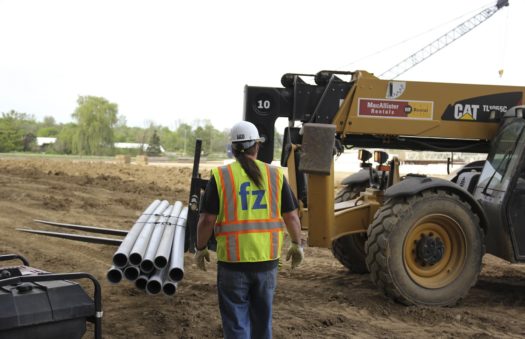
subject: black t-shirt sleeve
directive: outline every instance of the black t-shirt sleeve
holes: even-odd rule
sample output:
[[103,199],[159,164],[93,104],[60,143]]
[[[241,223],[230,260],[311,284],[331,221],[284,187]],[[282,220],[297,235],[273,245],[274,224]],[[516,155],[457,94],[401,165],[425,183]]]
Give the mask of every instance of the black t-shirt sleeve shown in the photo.
[[288,183],[286,177],[283,176],[283,183],[281,195],[281,214],[287,213],[292,211],[298,208],[298,202],[296,198],[291,190],[291,188]]
[[[206,187],[202,200],[200,208],[200,213],[206,213],[215,215],[219,215],[219,195],[217,185],[214,176],[212,175]],[[293,193],[287,181],[286,177],[283,177],[283,184],[281,194],[281,214],[290,212],[298,208],[298,202]]]
[[206,187],[202,200],[200,208],[200,213],[206,213],[215,215],[219,215],[219,197],[217,185],[214,176],[212,175]]

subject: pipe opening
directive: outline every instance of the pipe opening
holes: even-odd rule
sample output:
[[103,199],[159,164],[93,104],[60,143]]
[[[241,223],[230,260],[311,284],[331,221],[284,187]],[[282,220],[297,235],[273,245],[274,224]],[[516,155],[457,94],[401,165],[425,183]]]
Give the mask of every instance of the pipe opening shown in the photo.
[[119,283],[122,279],[122,271],[119,269],[114,268],[109,270],[108,271],[106,277],[109,282],[115,284]]
[[176,282],[177,282],[183,279],[184,273],[184,272],[182,269],[178,268],[174,268],[169,271],[169,275],[170,279]]
[[146,276],[139,276],[135,281],[135,287],[140,290],[145,290],[148,281],[148,277]]
[[122,253],[116,253],[113,257],[113,264],[116,266],[121,268],[127,265],[128,261],[128,259],[126,255]]
[[156,258],[155,257],[154,264],[157,269],[161,269],[167,266],[167,259],[164,257],[162,256],[160,256]]
[[137,267],[133,266],[128,266],[124,271],[124,275],[128,280],[133,281],[137,279],[140,273],[140,271]]
[[162,287],[159,281],[153,280],[151,280],[147,282],[146,289],[148,293],[153,294],[157,294],[161,291]]
[[176,292],[176,284],[172,283],[165,283],[163,286],[163,293],[166,295],[170,295],[170,296],[175,294]]
[[154,266],[152,261],[150,260],[143,260],[140,265],[141,271],[145,273],[150,273],[154,270]]
[[129,260],[132,265],[138,265],[140,264],[142,260],[142,256],[138,253],[133,253],[129,256]]

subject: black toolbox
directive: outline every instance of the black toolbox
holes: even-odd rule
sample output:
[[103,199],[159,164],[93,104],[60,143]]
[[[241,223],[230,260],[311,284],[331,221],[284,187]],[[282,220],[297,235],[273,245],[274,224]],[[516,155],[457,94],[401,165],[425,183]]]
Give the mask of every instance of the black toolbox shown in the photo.
[[[66,338],[71,339],[80,338],[86,333],[86,320],[95,323],[95,338],[101,338],[101,319],[102,315],[100,286],[97,280],[87,273],[74,273],[54,274],[30,267],[26,259],[19,255],[9,254],[0,256],[0,261],[19,259],[25,264],[20,266],[9,266],[3,267],[0,263],[0,339],[45,339]],[[94,285],[94,299],[90,298],[81,286],[71,280],[82,279],[84,278],[90,279]]]

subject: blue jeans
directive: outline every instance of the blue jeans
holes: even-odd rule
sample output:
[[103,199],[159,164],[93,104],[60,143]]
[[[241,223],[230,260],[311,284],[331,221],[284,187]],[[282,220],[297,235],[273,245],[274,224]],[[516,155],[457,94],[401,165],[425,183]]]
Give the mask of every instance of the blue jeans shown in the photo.
[[218,265],[217,281],[219,304],[222,319],[223,331],[225,339],[231,339],[272,338],[272,306],[274,293],[276,285],[277,268],[263,272],[253,272],[235,271]]

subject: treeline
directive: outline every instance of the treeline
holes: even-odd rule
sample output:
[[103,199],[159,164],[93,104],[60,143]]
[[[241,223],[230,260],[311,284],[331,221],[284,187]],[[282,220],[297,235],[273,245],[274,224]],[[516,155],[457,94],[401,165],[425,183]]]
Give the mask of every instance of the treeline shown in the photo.
[[[45,117],[42,121],[38,121],[31,115],[12,110],[1,114],[0,121],[0,152],[40,152],[77,155],[102,155],[111,156],[117,154],[126,154],[135,155],[139,154],[160,155],[162,151],[179,156],[193,156],[196,138],[202,140],[203,156],[226,156],[226,149],[229,139],[229,130],[218,131],[209,120],[195,120],[191,125],[180,121],[172,130],[168,127],[151,123],[145,128],[127,126],[125,117],[118,114],[118,105],[102,97],[88,96],[80,96],[77,101],[77,107],[72,115],[73,122],[64,124],[56,122],[52,116]],[[142,145],[148,144],[150,148],[127,149],[115,148],[115,143],[136,143]],[[37,137],[47,137],[56,138],[56,142],[41,146],[37,145]],[[281,137],[277,136],[275,149],[280,154],[280,143]]]
[[[182,122],[177,124],[175,129],[151,123],[145,128],[127,126],[125,116],[118,116],[118,106],[101,97],[82,96],[77,99],[78,106],[72,115],[73,122],[64,124],[56,122],[54,118],[50,116],[45,117],[42,121],[38,121],[31,115],[12,110],[1,114],[0,121],[0,152],[42,152],[62,154],[87,155],[110,155],[126,153],[135,154],[146,153],[159,154],[161,145],[165,152],[174,153],[180,156],[193,156],[196,138],[203,140],[203,155],[220,154],[225,155],[229,136],[229,130],[219,131],[207,120],[195,120],[192,125]],[[126,143],[149,144],[150,148],[146,150],[138,149],[115,149],[115,143]],[[37,137],[49,137],[56,138],[56,142],[42,147],[37,145]]]

